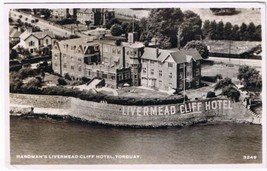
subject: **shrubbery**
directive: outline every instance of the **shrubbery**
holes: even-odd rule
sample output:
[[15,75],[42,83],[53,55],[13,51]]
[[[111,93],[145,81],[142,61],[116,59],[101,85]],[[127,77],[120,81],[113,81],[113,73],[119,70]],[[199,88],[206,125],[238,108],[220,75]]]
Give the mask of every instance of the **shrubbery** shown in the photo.
[[[56,87],[48,87],[43,89],[41,93],[45,95],[57,95],[74,97],[79,98],[82,100],[92,101],[96,102],[105,101],[108,103],[112,104],[127,105],[154,105],[173,104],[180,103],[184,102],[184,100],[183,96],[172,96],[164,98],[136,98],[128,97],[112,96],[103,94],[98,92],[96,93],[85,91],[81,91],[77,89],[72,89],[64,87],[60,87],[58,86]],[[189,100],[186,96],[185,100]]]
[[217,76],[203,76],[202,75],[201,80],[210,82],[214,82],[214,84],[217,80]]

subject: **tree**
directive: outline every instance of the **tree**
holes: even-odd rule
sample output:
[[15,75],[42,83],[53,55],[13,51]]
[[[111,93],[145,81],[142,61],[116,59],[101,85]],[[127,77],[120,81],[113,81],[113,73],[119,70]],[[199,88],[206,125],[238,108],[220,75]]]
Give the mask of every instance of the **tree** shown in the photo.
[[19,77],[20,79],[24,79],[28,77],[31,77],[36,75],[36,72],[32,69],[30,67],[26,67],[19,70]]
[[216,29],[216,39],[219,40],[223,40],[224,38],[224,23],[221,21],[220,21],[217,26]]
[[108,22],[106,26],[108,28],[106,29],[110,29],[114,24],[119,24],[120,26],[121,22],[116,18],[111,18]]
[[207,45],[200,41],[193,41],[195,40],[188,42],[184,48],[186,49],[190,49],[193,48],[197,49],[197,50],[202,57],[202,58],[207,59],[209,54],[209,52],[207,46]]
[[255,41],[261,41],[262,40],[261,36],[262,38],[261,33],[261,25],[259,25],[256,27],[255,34]]
[[232,29],[233,27],[231,23],[229,22],[227,22],[224,27],[223,38],[225,40],[233,40]]
[[210,35],[211,27],[210,29],[211,25],[210,27],[210,21],[209,20],[205,20],[203,26],[202,30],[202,34],[204,38],[210,39]]
[[[201,20],[199,15],[193,12],[193,11],[188,10],[184,12],[184,14],[183,21],[181,27],[182,27],[181,42],[178,42],[181,46],[185,46],[187,42],[192,41],[190,40],[195,40],[199,39],[200,41],[200,37],[202,34],[201,25],[202,27],[202,20]],[[181,41],[179,40],[178,40],[176,41]]]
[[210,8],[210,9],[214,15],[232,15],[237,14],[237,12],[235,8]]
[[237,89],[230,85],[225,87],[222,89],[222,94],[226,96],[232,100],[236,102],[239,101],[240,93]]
[[10,80],[9,84],[10,90],[10,92],[15,93],[19,93],[20,91],[20,89],[23,84],[22,80],[19,78],[19,74],[16,72],[12,72],[10,73],[10,77],[9,81]]
[[14,59],[18,58],[18,54],[16,50],[12,49],[10,51],[10,59]]
[[216,96],[215,92],[209,91],[206,96],[206,98],[211,98],[216,97]]
[[85,22],[86,26],[87,24],[87,29],[89,29],[89,27],[92,22],[93,21],[88,20],[86,21]]
[[239,41],[240,39],[239,33],[240,35],[239,30],[239,26],[235,24],[232,29],[232,34],[231,32],[232,36],[232,40]]
[[247,28],[247,37],[249,41],[251,41],[255,40],[256,27],[255,26],[253,22],[249,23],[249,24]]
[[212,40],[217,39],[217,33],[216,32],[217,28],[217,24],[215,20],[213,20],[210,24],[210,37]]
[[67,83],[64,78],[58,78],[57,83],[58,81],[58,85],[67,85]]
[[237,78],[240,80],[246,90],[247,89],[261,90],[262,86],[262,78],[259,72],[255,68],[245,65],[239,67],[238,72]]
[[31,93],[35,94],[40,92],[41,82],[38,78],[32,77],[32,79],[31,77],[29,81],[28,79],[28,82],[23,85],[22,88],[24,93]]
[[115,36],[120,36],[121,35],[123,31],[121,26],[118,24],[114,24],[111,28],[110,30],[112,35]]
[[184,17],[184,15],[180,8],[153,8],[150,12],[148,19],[148,23],[147,30],[150,30],[153,35],[158,38],[161,48],[174,47],[178,46],[177,45],[177,33],[179,26],[180,28]]
[[215,91],[220,89],[224,89],[222,88],[226,87],[230,85],[233,85],[231,78],[225,77],[227,78],[222,79],[218,82],[216,84],[214,88]]
[[242,41],[247,40],[248,37],[247,26],[245,23],[242,23],[240,27],[240,40]]

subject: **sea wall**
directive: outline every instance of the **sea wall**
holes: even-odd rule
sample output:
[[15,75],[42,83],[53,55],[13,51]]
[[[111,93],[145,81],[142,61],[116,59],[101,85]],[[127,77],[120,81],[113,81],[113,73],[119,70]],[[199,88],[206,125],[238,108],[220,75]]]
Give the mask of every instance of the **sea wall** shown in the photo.
[[[234,103],[226,99],[216,99],[202,100],[193,102],[189,102],[185,104],[156,105],[152,106],[132,106],[101,103],[86,101],[71,97],[51,96],[38,95],[10,94],[10,109],[11,113],[30,114],[28,113],[69,116],[83,120],[105,124],[125,126],[147,126],[151,127],[168,126],[183,126],[203,122],[229,122],[246,123],[261,124],[261,117],[246,108],[240,103]],[[33,110],[28,110],[33,108]]]

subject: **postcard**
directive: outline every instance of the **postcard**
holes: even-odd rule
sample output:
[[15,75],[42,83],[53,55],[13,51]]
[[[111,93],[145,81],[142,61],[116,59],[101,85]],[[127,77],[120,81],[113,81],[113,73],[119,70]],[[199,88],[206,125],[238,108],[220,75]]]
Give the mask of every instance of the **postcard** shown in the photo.
[[5,112],[8,136],[7,165],[20,168],[45,168],[51,166],[77,167],[90,168],[94,167],[125,168],[151,167],[180,169],[189,167],[193,169],[204,168],[234,168],[259,169],[266,168],[266,58],[265,32],[266,28],[266,5],[265,1],[229,2],[166,2],[162,1],[148,2],[133,1],[129,2],[77,2],[73,1],[55,2],[31,1],[27,2],[4,2],[5,60],[8,66],[6,71],[8,107]]

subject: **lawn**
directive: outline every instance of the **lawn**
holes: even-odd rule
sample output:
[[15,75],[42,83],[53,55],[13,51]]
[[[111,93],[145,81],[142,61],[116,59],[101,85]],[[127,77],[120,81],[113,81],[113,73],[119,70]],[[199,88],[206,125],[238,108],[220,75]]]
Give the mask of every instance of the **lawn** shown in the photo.
[[201,75],[204,76],[216,76],[217,74],[221,74],[223,78],[227,77],[232,79],[232,81],[236,84],[238,84],[239,80],[237,78],[238,70],[239,66],[229,66],[218,64],[214,64],[216,65],[207,66],[203,66],[201,71]]
[[155,98],[166,97],[171,96],[166,93],[157,91],[157,90],[148,89],[139,87],[125,87],[121,89],[118,89],[117,91],[119,96],[124,97],[136,97],[141,98],[139,97],[146,98]]

